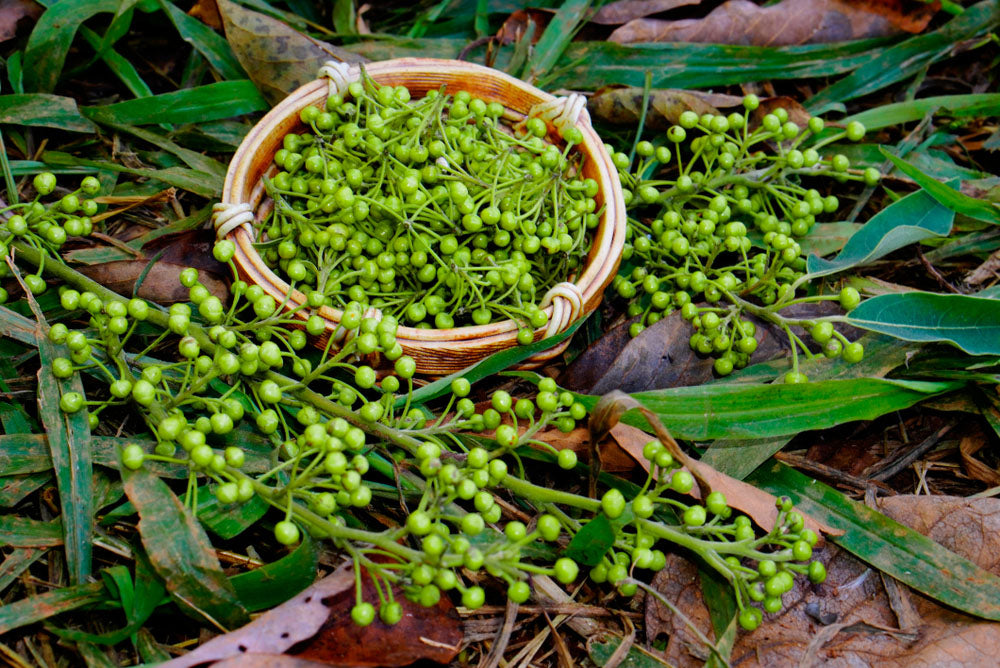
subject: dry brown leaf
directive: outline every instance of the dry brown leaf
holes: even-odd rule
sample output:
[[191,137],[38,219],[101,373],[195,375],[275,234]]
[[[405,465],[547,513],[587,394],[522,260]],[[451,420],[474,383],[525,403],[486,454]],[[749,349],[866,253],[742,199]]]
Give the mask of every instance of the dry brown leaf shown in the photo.
[[216,0],[197,0],[188,12],[189,15],[200,20],[214,30],[221,30],[223,26],[222,20]]
[[[774,496],[749,484],[731,477],[698,460],[689,459],[688,466],[692,473],[698,475],[708,483],[712,490],[722,492],[726,497],[728,504],[753,519],[755,523],[766,531],[770,531],[777,517],[776,500]],[[617,444],[648,472],[650,463],[642,454],[643,446],[651,440],[651,436],[645,432],[629,425],[618,423],[609,433]],[[817,521],[805,514],[805,525],[819,535],[842,535],[844,532]],[[691,495],[698,499],[697,489],[693,489]]]
[[[404,617],[397,625],[387,626],[377,619],[368,627],[359,627],[351,620],[350,611],[355,602],[353,565],[348,562],[320,581],[283,604],[267,612],[238,630],[216,637],[189,653],[163,664],[161,668],[186,668],[205,665],[224,666],[276,666],[280,668],[304,668],[315,665],[350,667],[373,666],[402,666],[424,659],[446,664],[456,656],[463,636],[459,621],[450,600],[445,596],[437,606],[428,608],[408,602],[399,591],[395,591],[396,598],[404,607]],[[363,599],[377,605],[378,597],[369,577],[364,576]]]
[[299,32],[278,20],[225,0],[217,0],[227,39],[241,65],[257,87],[268,100],[275,103],[300,86],[315,79],[320,65],[329,60],[351,63],[366,62],[366,58]]
[[139,297],[160,303],[187,302],[189,297],[188,289],[181,285],[179,277],[181,271],[190,266],[199,269],[199,280],[209,291],[225,303],[228,298],[227,268],[212,257],[213,235],[201,230],[194,230],[158,238],[142,249],[143,258],[115,261],[81,267],[80,272],[120,294],[132,295],[136,282],[146,272],[137,294]]
[[629,21],[672,10],[680,7],[699,4],[702,0],[619,0],[602,6],[599,11],[589,20],[593,23],[604,25],[620,25]]
[[43,10],[42,6],[30,0],[0,0],[0,43],[4,42],[15,37],[20,25],[34,23],[41,14]]
[[[679,89],[654,89],[649,92],[646,124],[653,129],[663,129],[677,123],[681,114],[689,110],[701,115],[726,113],[730,110],[742,110],[742,97],[731,95]],[[611,123],[636,124],[641,118],[645,91],[642,87],[618,87],[608,86],[598,90],[588,101],[588,110],[592,114]],[[764,115],[781,106],[788,112],[790,120],[804,127],[811,116],[798,101],[787,96],[774,96],[761,99],[759,107],[751,115],[751,128],[759,125]]]
[[867,10],[867,4],[851,3],[841,0],[784,0],[776,5],[760,6],[748,0],[729,0],[702,18],[668,21],[656,19],[637,19],[629,22],[614,31],[609,37],[609,41],[621,43],[652,42],[692,42],[764,46],[778,46],[845,41],[893,35],[900,31],[887,17]]
[[[822,586],[799,582],[785,598],[786,608],[776,615],[765,615],[764,623],[754,633],[739,632],[730,660],[734,666],[793,666],[797,665],[872,666],[899,668],[914,666],[994,666],[1000,642],[1000,623],[983,621],[945,608],[916,593],[907,594],[921,621],[915,635],[901,631],[878,573],[830,543],[816,556],[827,565],[828,579]],[[897,496],[879,500],[880,510],[994,573],[1000,573],[1000,499],[969,500],[951,497]],[[696,568],[678,557],[656,576],[652,584],[712,638],[707,608],[702,600]],[[704,658],[696,656],[698,644],[691,632],[650,596],[646,614],[648,641],[670,634],[664,658],[681,667],[704,665]]]
[[993,486],[1000,485],[1000,473],[980,460],[973,456],[987,444],[983,438],[967,436],[960,441],[960,453],[966,473],[972,478]]
[[494,38],[499,44],[510,44],[521,40],[531,26],[535,26],[531,38],[531,44],[536,43],[554,14],[551,10],[533,8],[517,9],[503,23]]

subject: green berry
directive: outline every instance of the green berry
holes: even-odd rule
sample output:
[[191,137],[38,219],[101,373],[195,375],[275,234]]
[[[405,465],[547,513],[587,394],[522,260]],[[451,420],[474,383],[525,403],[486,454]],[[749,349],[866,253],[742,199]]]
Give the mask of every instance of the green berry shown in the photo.
[[627,504],[623,495],[619,490],[612,488],[607,491],[603,496],[601,500],[602,508],[606,516],[610,519],[615,519],[621,516],[625,509]]

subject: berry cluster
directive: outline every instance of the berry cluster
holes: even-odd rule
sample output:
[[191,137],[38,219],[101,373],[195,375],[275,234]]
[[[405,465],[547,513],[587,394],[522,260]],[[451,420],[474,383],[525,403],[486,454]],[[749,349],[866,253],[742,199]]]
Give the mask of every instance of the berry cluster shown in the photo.
[[581,154],[572,148],[583,140],[579,128],[567,127],[561,134],[562,148],[547,141],[551,129],[540,118],[529,118],[512,131],[501,123],[505,107],[459,92],[452,96],[435,90],[414,101],[406,87],[381,86],[366,76],[349,86],[345,95],[331,95],[323,107],[308,106],[299,115],[309,132],[287,134],[273,161],[280,171],[265,182],[274,207],[262,225],[262,240],[257,246],[266,262],[300,289],[319,293],[324,304],[340,308],[353,301],[377,309],[415,327],[439,329],[511,319],[523,324],[521,338],[528,343],[547,318],[537,304],[550,286],[568,277],[585,259],[590,243],[590,231],[598,225],[595,199],[598,183],[581,175]]
[[[69,237],[90,235],[93,228],[91,217],[98,212],[98,204],[93,198],[100,192],[100,183],[95,177],[89,176],[82,179],[79,188],[46,205],[41,202],[41,198],[51,195],[57,187],[57,179],[53,173],[45,172],[35,176],[32,182],[37,196],[31,201],[10,205],[0,211],[8,215],[6,222],[0,224],[0,256],[6,256],[9,244],[17,240],[39,251],[43,257],[56,258],[59,250]],[[44,263],[37,272],[23,276],[24,285],[33,295],[39,295],[48,288],[42,276]],[[8,297],[7,291],[0,286],[0,304],[5,303]],[[10,269],[0,262],[0,277],[6,276]]]
[[615,278],[611,289],[627,303],[627,315],[638,318],[629,328],[633,337],[675,309],[694,327],[689,345],[699,353],[715,357],[714,370],[722,376],[746,365],[757,345],[755,325],[744,317],[746,313],[784,328],[792,342],[793,370],[786,377],[787,382],[801,382],[805,377],[797,371],[797,353],[815,354],[790,328],[793,324],[809,331],[824,354],[856,361],[863,353],[859,344],[849,342],[825,319],[797,320],[783,317],[779,310],[794,303],[838,299],[844,308],[851,309],[859,302],[857,291],[849,287],[837,294],[798,296],[805,277],[806,260],[798,240],[810,232],[819,216],[836,212],[840,200],[802,183],[820,177],[875,185],[881,177],[876,169],[852,170],[845,155],[822,156],[820,150],[830,143],[844,138],[859,142],[866,129],[854,121],[844,131],[806,145],[824,130],[823,119],[812,117],[804,129],[789,120],[787,110],[779,108],[765,115],[757,128],[749,129],[750,115],[760,102],[752,94],[744,99],[744,112],[725,115],[683,113],[658,147],[647,141],[637,143],[638,162],[634,167],[625,153],[612,153],[621,174],[630,214],[625,256],[627,269]]

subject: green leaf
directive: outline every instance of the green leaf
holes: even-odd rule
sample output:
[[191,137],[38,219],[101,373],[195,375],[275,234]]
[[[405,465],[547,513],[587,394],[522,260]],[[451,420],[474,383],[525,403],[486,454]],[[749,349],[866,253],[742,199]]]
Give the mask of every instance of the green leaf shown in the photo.
[[688,43],[662,43],[635,45],[623,45],[600,41],[573,42],[566,49],[548,83],[549,88],[595,89],[610,83],[644,87],[647,70],[653,74],[649,85],[653,88],[708,88],[757,81],[822,77],[850,72],[886,51],[884,47],[888,40],[878,39],[843,43],[784,47],[761,47]]
[[852,501],[836,490],[777,462],[772,462],[754,472],[747,481],[777,496],[786,495],[791,498],[800,512],[845,533],[841,536],[832,538],[833,542],[880,570],[933,599],[977,617],[1000,620],[1000,578],[924,536],[859,503]]
[[232,586],[223,573],[214,551],[206,535],[190,511],[184,507],[162,480],[144,469],[122,472],[126,494],[138,510],[140,518],[138,527],[143,545],[155,570],[166,584],[167,590],[180,607],[196,618],[206,620],[222,630],[233,629],[248,622],[247,612],[240,603]]
[[[720,438],[755,439],[793,434],[812,429],[820,429],[851,421],[871,419],[912,405],[923,399],[958,388],[962,383],[910,381],[859,378],[842,380],[830,380],[791,385],[783,384],[760,385],[726,384],[680,387],[635,393],[631,395],[659,417],[674,436],[690,440],[708,440]],[[639,411],[633,409],[624,415],[622,421],[636,427],[650,429]],[[589,409],[593,408],[599,397],[579,395],[578,399]]]
[[161,169],[129,168],[110,161],[89,160],[58,151],[45,151],[42,156],[44,163],[59,166],[72,165],[90,167],[155,179],[171,186],[211,199],[221,198],[223,179],[217,175],[180,167]]
[[249,501],[235,505],[221,505],[208,486],[203,486],[198,489],[198,501],[197,514],[198,518],[205,527],[221,538],[228,540],[238,535],[258,521],[267,511],[270,506],[260,496],[255,496]]
[[994,224],[1000,224],[1000,205],[968,196],[941,182],[928,176],[912,165],[889,152],[883,148],[882,153],[895,164],[897,168],[916,182],[941,204],[956,212],[978,220]]
[[864,64],[851,74],[822,90],[806,102],[806,109],[813,114],[820,114],[844,102],[879,90],[916,74],[938,60],[949,55],[955,44],[987,32],[1000,23],[1000,4],[994,0],[986,0],[972,6],[937,30],[911,37],[902,42],[868,58]]
[[14,548],[6,552],[6,556],[0,564],[0,592],[4,592],[26,570],[40,558],[48,552],[48,548]]
[[291,552],[279,560],[248,572],[231,577],[230,581],[244,607],[251,612],[272,608],[288,600],[312,584],[316,578],[318,561],[318,552],[315,542],[310,538],[308,533],[304,533],[302,542]]
[[[226,166],[217,160],[198,152],[185,148],[155,132],[131,125],[108,123],[111,127],[128,133],[163,149],[178,157],[191,168],[224,179],[227,170]],[[163,228],[158,228],[153,231],[158,231]],[[149,241],[144,239],[144,243]]]
[[67,97],[40,93],[38,94],[13,94],[0,96],[0,123],[55,128],[73,132],[94,133],[97,127],[82,115],[74,99]]
[[858,327],[887,334],[908,341],[946,341],[973,355],[1000,354],[1000,301],[995,299],[953,294],[914,292],[882,295],[865,300],[848,315],[847,322]]
[[197,123],[230,118],[268,109],[268,105],[250,80],[224,81],[143,98],[129,100],[110,105],[82,107],[81,111],[88,119],[100,123],[131,125],[143,125],[163,123]]
[[84,389],[79,374],[73,374],[70,379],[59,380],[53,374],[51,369],[52,359],[69,354],[67,349],[57,350],[39,324],[37,331],[40,361],[37,390],[39,418],[46,433],[53,467],[57,481],[65,540],[66,559],[71,584],[80,584],[90,577],[92,565],[92,545],[94,533],[94,505],[93,470],[90,440],[91,436],[86,409],[68,415],[59,408],[61,394],[71,391],[83,393]]
[[[463,377],[473,383],[511,367],[525,360],[535,354],[552,348],[573,335],[586,320],[586,318],[573,324],[565,331],[552,337],[524,346],[519,345],[496,353],[462,370],[436,380],[414,391],[410,401],[413,406],[430,401],[445,394],[450,391],[450,384],[455,378]],[[401,408],[405,403],[405,396],[396,400],[395,408]]]
[[1000,93],[979,93],[977,94],[951,95],[937,96],[884,105],[876,106],[842,119],[839,123],[843,125],[855,121],[862,123],[868,131],[922,120],[929,113],[943,113],[955,118],[1000,116]]
[[63,544],[63,528],[59,518],[49,521],[34,520],[13,515],[0,515],[0,535],[5,546],[30,548],[59,546]]
[[859,223],[842,221],[844,222],[816,223],[805,237],[797,239],[804,254],[814,254],[821,257],[840,251],[845,245],[863,226]]
[[[108,67],[125,85],[135,97],[145,97],[153,94],[148,86],[135,69],[134,65],[113,48],[109,46],[100,51],[101,58]],[[102,38],[86,26],[81,26],[80,33],[92,48],[100,50],[102,42]]]
[[[588,639],[587,646],[588,655],[595,665],[602,667],[606,665],[624,640],[623,638],[609,634],[600,634]],[[624,668],[660,668],[671,665],[636,644],[629,648],[624,659],[618,665]]]
[[49,618],[57,614],[106,600],[106,591],[103,582],[95,582],[76,585],[51,591],[12,603],[0,607],[0,635],[29,624]]
[[568,0],[561,4],[536,43],[525,68],[525,80],[533,82],[543,76],[548,75],[561,55],[572,40],[591,5],[591,0]]
[[614,544],[615,534],[610,521],[604,513],[600,513],[581,527],[573,537],[566,549],[565,555],[580,564],[591,567],[596,566]]
[[160,0],[160,5],[167,14],[182,38],[194,47],[224,79],[230,80],[245,79],[247,75],[243,70],[225,39],[201,21],[187,14],[167,0]]
[[922,190],[910,194],[885,208],[869,220],[849,239],[840,253],[833,260],[826,260],[816,255],[808,256],[807,269],[811,277],[825,276],[871,262],[912,243],[934,236],[947,236],[951,231],[954,213],[934,200],[926,191]]
[[61,73],[75,34],[84,21],[97,13],[116,13],[123,4],[118,0],[61,0],[45,10],[33,28],[25,49],[23,67],[25,89],[34,92],[48,93],[54,89]]
[[3,477],[0,489],[0,507],[9,508],[14,506],[42,486],[50,482],[53,476],[49,471],[29,474],[8,476]]

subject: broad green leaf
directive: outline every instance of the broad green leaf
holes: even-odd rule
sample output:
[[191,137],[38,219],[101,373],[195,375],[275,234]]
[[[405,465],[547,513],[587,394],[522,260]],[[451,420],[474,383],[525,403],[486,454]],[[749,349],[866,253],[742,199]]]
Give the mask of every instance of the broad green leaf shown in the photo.
[[1000,354],[1000,301],[995,299],[953,294],[915,292],[882,295],[865,300],[848,315],[847,322],[852,325],[910,341],[943,341],[951,343],[972,355]]
[[[409,404],[416,405],[430,401],[450,391],[450,384],[455,378],[464,377],[472,383],[514,366],[535,354],[552,348],[573,335],[586,319],[583,319],[573,324],[565,331],[552,337],[524,346],[517,346],[496,353],[462,370],[436,380],[414,391]],[[405,396],[396,400],[395,408],[401,408],[405,403]]]
[[862,223],[844,222],[816,223],[805,237],[800,238],[798,242],[804,254],[814,254],[821,257],[840,251],[857,232],[862,228]]
[[51,370],[52,359],[68,355],[68,350],[50,343],[40,324],[37,331],[40,361],[37,390],[38,414],[46,434],[58,489],[64,534],[67,565],[71,584],[81,584],[90,577],[92,565],[92,545],[94,533],[94,495],[90,429],[86,409],[69,415],[61,410],[59,405],[61,394],[72,391],[83,393],[84,389],[79,373],[68,379],[56,379]]
[[14,602],[0,607],[0,635],[32,623],[47,619],[57,614],[100,602],[105,600],[107,596],[104,584],[100,582],[75,585],[51,591]]
[[80,33],[92,48],[99,50],[101,58],[111,71],[122,81],[132,94],[139,98],[153,95],[152,91],[139,74],[132,63],[113,48],[109,46],[101,50],[102,39],[97,33],[85,26],[81,26]]
[[73,132],[94,133],[97,127],[82,115],[75,100],[69,97],[47,94],[36,93],[34,94],[22,94],[0,95],[0,123],[33,126],[50,127]]
[[30,345],[33,347],[37,347],[37,335],[35,329],[35,323],[28,318],[12,310],[6,306],[0,305],[0,335],[11,338],[22,343]]
[[869,220],[848,240],[839,254],[831,260],[826,260],[816,255],[810,255],[807,262],[807,269],[812,278],[831,274],[871,262],[905,246],[932,236],[946,236],[950,233],[954,216],[954,212],[938,203],[926,192],[922,190],[910,194],[885,208]]
[[24,53],[23,65],[25,90],[44,93],[51,92],[55,87],[61,73],[75,34],[84,21],[97,13],[116,13],[122,4],[119,0],[63,0],[46,9],[35,25],[28,40]]
[[202,524],[213,533],[224,539],[231,539],[256,523],[266,513],[270,506],[263,499],[256,495],[249,501],[235,505],[222,505],[207,486],[203,486],[198,489],[198,500],[197,515]]
[[135,99],[104,106],[83,107],[81,111],[87,118],[98,123],[129,125],[144,125],[162,123],[195,123],[230,118],[268,109],[268,105],[251,82],[245,79],[219,82],[191,88],[178,90],[149,97]]
[[52,468],[51,456],[48,450],[47,441],[44,434],[27,434],[20,433],[0,435],[0,471],[4,476],[48,471]]
[[1000,4],[994,0],[985,0],[972,6],[937,30],[914,36],[866,59],[864,64],[851,74],[822,90],[806,102],[806,109],[814,114],[820,114],[844,102],[879,90],[916,74],[938,60],[949,55],[955,44],[988,32],[1000,23]]
[[572,40],[592,3],[591,0],[568,0],[560,5],[536,43],[526,65],[524,79],[530,83],[548,75],[561,55]]
[[884,105],[875,106],[842,119],[840,123],[844,125],[853,121],[861,122],[868,130],[878,129],[921,120],[929,113],[943,113],[955,117],[983,117],[1000,115],[1000,93],[978,93],[972,94],[935,96],[931,97]]
[[[864,358],[859,362],[851,364],[841,359],[831,360],[822,357],[814,360],[799,360],[799,369],[813,381],[855,378],[880,378],[906,363],[919,347],[915,344],[901,344],[896,338],[870,333],[859,339],[865,350]],[[735,438],[715,440],[703,454],[701,460],[721,472],[739,479],[743,479],[788,443],[795,433],[781,436],[752,439],[741,439]],[[752,366],[718,383],[735,382],[748,382],[755,383],[768,382],[791,369],[789,358],[781,358]]]
[[830,540],[880,570],[933,599],[977,617],[1000,620],[1000,578],[926,537],[870,508],[847,498],[840,492],[773,460],[754,472],[747,481],[777,496],[788,495],[802,513],[846,533]]
[[201,21],[185,13],[168,0],[160,0],[160,5],[168,16],[183,39],[194,47],[224,79],[230,80],[245,79],[246,75],[225,39]]
[[[655,413],[674,436],[690,440],[708,440],[720,438],[754,439],[795,434],[807,430],[825,428],[851,421],[871,419],[912,405],[923,399],[958,388],[962,383],[910,381],[859,378],[855,379],[821,381],[790,385],[784,384],[759,385],[727,384],[680,387],[635,393],[630,395]],[[622,422],[641,428],[650,428],[638,411],[632,410],[623,415]],[[577,398],[589,409],[593,408],[599,397],[581,395]]]
[[610,521],[604,513],[600,513],[581,527],[573,537],[566,549],[565,555],[580,564],[591,567],[596,566],[615,542],[615,534]]
[[277,561],[267,564],[262,567],[231,577],[230,581],[244,607],[251,612],[267,609],[283,603],[312,584],[317,576],[318,554],[316,543],[305,532],[302,542],[291,552]]
[[126,494],[137,509],[140,517],[138,528],[144,547],[155,570],[166,584],[167,590],[180,607],[197,618],[206,620],[221,629],[233,629],[247,622],[248,616],[238,599],[232,586],[224,575],[210,542],[195,518],[159,477],[143,469],[122,472]]
[[1000,205],[966,195],[943,183],[928,176],[912,165],[883,149],[883,154],[896,165],[898,169],[915,181],[940,203],[955,212],[989,223],[1000,224]]
[[35,520],[14,515],[0,515],[0,545],[29,548],[46,547],[53,547],[63,544],[63,528],[59,518],[49,521]]

